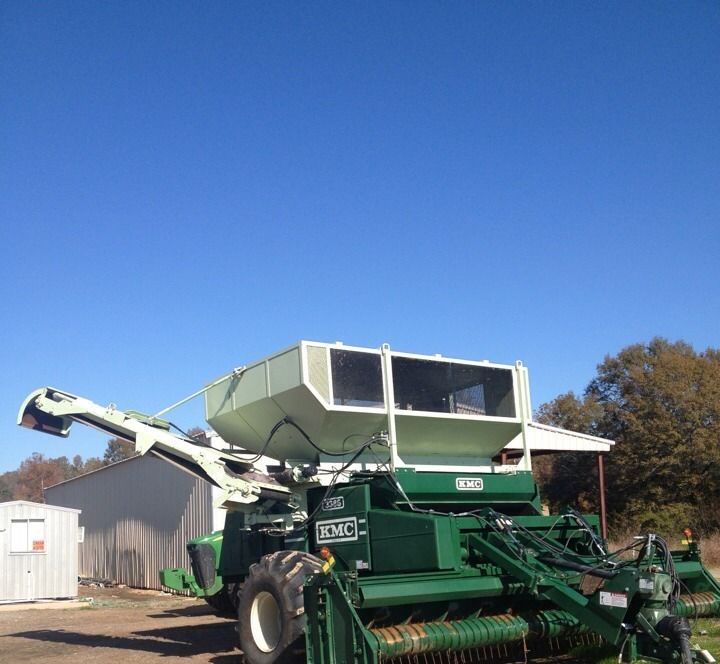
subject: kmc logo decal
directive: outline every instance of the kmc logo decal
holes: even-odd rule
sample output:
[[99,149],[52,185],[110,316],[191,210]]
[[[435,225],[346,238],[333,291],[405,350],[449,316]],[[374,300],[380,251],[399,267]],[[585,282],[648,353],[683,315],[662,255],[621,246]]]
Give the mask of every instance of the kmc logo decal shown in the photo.
[[480,478],[465,478],[458,477],[456,480],[456,489],[458,490],[483,491],[483,480]]
[[353,541],[358,540],[357,517],[349,517],[347,518],[326,520],[316,522],[316,544],[322,544]]

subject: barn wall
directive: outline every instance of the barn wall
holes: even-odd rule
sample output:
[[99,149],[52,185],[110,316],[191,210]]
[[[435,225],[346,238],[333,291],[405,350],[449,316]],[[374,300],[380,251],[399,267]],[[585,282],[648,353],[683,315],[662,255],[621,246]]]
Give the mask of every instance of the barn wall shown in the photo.
[[134,587],[160,589],[158,570],[164,567],[188,567],[189,561],[186,550],[186,540],[214,530],[210,485],[156,458],[144,456],[130,459],[46,489],[45,496],[47,503],[82,509],[80,525],[85,527],[85,541],[80,545],[79,568],[81,576],[107,579]]

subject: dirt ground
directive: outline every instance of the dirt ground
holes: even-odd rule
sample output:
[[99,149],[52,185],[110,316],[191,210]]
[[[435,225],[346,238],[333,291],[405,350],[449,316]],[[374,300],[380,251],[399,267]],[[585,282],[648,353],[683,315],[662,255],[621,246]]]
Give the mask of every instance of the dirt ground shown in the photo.
[[5,610],[0,611],[0,662],[101,662],[105,663],[160,662],[202,662],[226,664],[240,664],[240,651],[236,649],[235,621],[215,616],[203,601],[163,594],[155,591],[145,591],[122,588],[81,588],[81,595],[92,602],[80,608]]
[[[81,598],[88,602],[81,607],[52,609],[3,607],[0,611],[0,663],[47,662],[101,662],[111,664],[128,664],[136,662],[183,663],[241,664],[242,656],[236,647],[235,620],[216,616],[202,600],[169,595],[155,591],[136,590],[127,588],[81,588]],[[554,657],[540,661],[549,662],[570,661],[565,658]]]
[[[217,617],[202,600],[169,595],[161,592],[123,588],[80,588],[82,605],[71,608],[26,608],[33,605],[3,606],[0,611],[0,663],[47,662],[100,662],[112,664],[129,664],[138,662],[179,663],[241,664],[241,653],[236,647],[235,619]],[[534,660],[537,664],[555,662],[574,663],[572,658],[555,656]]]

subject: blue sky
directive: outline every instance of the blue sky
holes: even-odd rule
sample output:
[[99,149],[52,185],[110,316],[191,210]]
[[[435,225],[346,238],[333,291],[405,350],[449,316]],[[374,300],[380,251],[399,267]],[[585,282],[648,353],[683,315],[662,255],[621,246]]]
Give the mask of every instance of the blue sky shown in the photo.
[[[0,350],[0,471],[13,468],[34,450],[50,455],[102,454],[105,438],[79,430],[65,442],[20,429],[13,424],[20,400],[34,387],[50,384],[118,407],[157,411],[225,371],[303,338],[376,346],[387,340],[395,349],[507,362],[522,359],[529,367],[535,405],[569,389],[582,390],[604,355],[656,335],[685,339],[699,349],[718,345],[720,222],[720,7],[715,2],[478,3],[29,2],[8,0],[0,4],[0,289],[3,314]],[[175,416],[185,426],[203,423],[199,400]]]

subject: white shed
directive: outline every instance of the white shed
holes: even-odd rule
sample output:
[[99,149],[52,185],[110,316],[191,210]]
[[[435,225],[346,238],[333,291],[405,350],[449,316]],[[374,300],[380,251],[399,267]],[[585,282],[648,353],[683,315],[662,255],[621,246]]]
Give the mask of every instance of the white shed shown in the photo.
[[76,597],[78,593],[78,517],[81,510],[23,501],[0,503],[0,602],[27,601],[46,599]]

